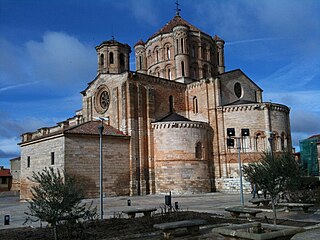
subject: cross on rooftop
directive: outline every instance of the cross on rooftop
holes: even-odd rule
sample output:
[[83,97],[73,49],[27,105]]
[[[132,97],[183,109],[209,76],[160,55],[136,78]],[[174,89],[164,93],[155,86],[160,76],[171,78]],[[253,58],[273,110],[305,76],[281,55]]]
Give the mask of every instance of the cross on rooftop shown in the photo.
[[179,16],[179,11],[180,13],[181,9],[179,9],[180,3],[179,5],[179,0],[176,0],[175,5],[176,3],[176,15]]

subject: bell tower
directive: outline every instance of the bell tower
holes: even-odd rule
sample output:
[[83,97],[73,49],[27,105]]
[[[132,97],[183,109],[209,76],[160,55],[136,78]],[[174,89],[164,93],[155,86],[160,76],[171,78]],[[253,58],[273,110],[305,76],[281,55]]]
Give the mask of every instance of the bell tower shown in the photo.
[[105,73],[110,73],[117,74],[125,72],[130,70],[129,67],[129,56],[131,52],[131,47],[127,44],[123,44],[119,42],[114,39],[111,40],[102,42],[100,45],[95,48],[97,53],[98,61],[98,74]]

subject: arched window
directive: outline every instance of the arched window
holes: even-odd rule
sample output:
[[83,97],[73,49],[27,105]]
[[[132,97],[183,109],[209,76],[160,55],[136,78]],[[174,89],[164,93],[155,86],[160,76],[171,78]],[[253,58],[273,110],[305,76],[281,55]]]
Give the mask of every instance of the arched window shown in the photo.
[[174,108],[173,103],[174,105],[174,99],[172,95],[170,95],[169,98],[169,109],[170,113],[172,113]]
[[104,54],[101,54],[100,57],[100,65],[103,66],[104,66]]
[[193,78],[196,79],[197,79],[197,69],[195,66],[193,69]]
[[169,67],[167,71],[168,75],[168,79],[171,80],[171,71]]
[[139,69],[142,69],[142,56],[139,56]]
[[125,58],[123,53],[120,53],[120,66],[124,66],[125,64]]
[[194,45],[192,45],[191,50],[191,55],[194,59],[196,56],[196,46]]
[[184,41],[182,37],[181,40],[181,53],[184,53]]
[[176,39],[176,52],[178,55],[179,51],[179,41],[180,40]]
[[209,66],[205,65],[203,67],[203,78],[207,78],[208,74],[208,67]]
[[207,60],[207,51],[206,46],[203,47],[202,56],[203,54],[202,58],[205,60]]
[[160,68],[156,68],[155,71],[155,75],[158,77],[160,77]]
[[193,113],[198,113],[198,103],[196,95],[194,98],[193,96]]
[[171,48],[167,47],[167,60],[170,60],[170,49]]
[[202,144],[201,142],[197,142],[195,148],[195,157],[198,159],[202,159]]
[[152,63],[151,58],[152,60],[151,55],[151,50],[149,50],[148,53],[148,64],[151,65]]
[[185,72],[184,63],[185,62],[181,61],[181,71],[183,78],[185,76]]
[[109,60],[110,64],[113,64],[114,62],[114,56],[113,52],[110,52],[109,55]]
[[281,136],[281,150],[284,151],[286,146],[285,145],[285,133],[282,133]]

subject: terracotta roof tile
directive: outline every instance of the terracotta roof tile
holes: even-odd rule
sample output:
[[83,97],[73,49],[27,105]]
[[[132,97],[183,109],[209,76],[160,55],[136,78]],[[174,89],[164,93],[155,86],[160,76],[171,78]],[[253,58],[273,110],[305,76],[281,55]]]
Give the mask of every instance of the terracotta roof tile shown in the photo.
[[191,121],[191,120],[187,118],[176,113],[171,113],[162,118],[156,121],[157,122],[164,122],[179,121]]
[[218,41],[226,42],[224,40],[219,37],[220,36],[215,35],[213,38],[213,40]]
[[144,46],[145,44],[143,40],[141,39],[133,46],[142,45]]
[[0,177],[11,177],[10,169],[0,169]]
[[[99,134],[98,130],[98,126],[102,123],[99,121],[91,121],[75,126],[74,126],[65,130],[64,129],[64,133],[73,134],[78,134],[93,135],[97,135]],[[122,132],[106,124],[104,124],[104,128],[103,135],[114,136],[127,136]]]
[[189,23],[185,20],[179,16],[177,15],[172,19],[163,27],[157,32],[150,37],[149,40],[157,36],[158,35],[167,33],[172,32],[174,27],[179,26],[185,26],[189,27],[191,31],[202,32],[202,31],[197,28]]

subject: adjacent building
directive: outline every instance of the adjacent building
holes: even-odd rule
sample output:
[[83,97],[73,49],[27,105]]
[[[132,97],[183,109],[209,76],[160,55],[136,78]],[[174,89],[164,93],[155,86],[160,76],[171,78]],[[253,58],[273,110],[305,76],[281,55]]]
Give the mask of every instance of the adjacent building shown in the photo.
[[306,139],[300,141],[300,160],[303,167],[306,171],[307,176],[319,176],[319,171],[320,171],[319,167],[320,161],[319,162],[320,150],[319,146],[320,140],[320,136],[319,134],[317,135],[313,135]]

